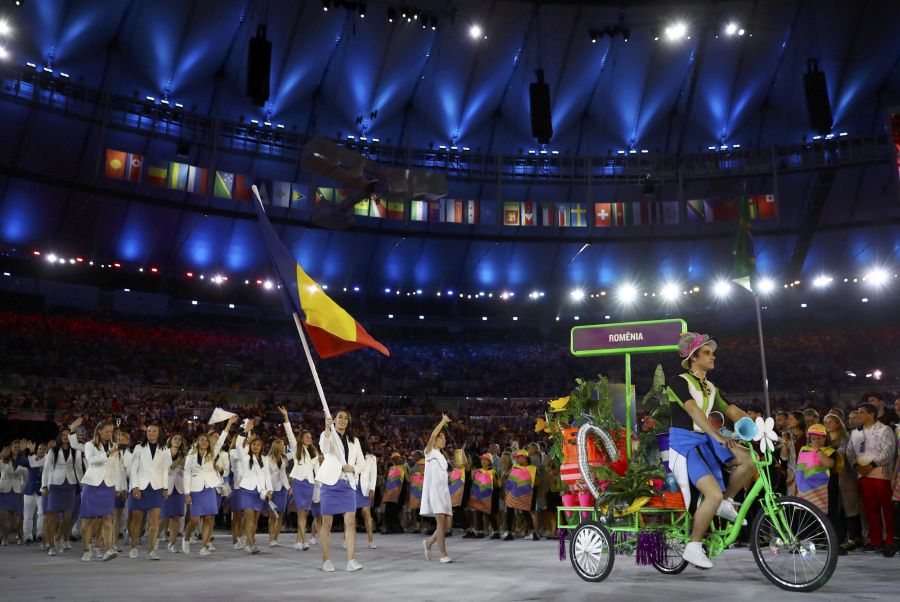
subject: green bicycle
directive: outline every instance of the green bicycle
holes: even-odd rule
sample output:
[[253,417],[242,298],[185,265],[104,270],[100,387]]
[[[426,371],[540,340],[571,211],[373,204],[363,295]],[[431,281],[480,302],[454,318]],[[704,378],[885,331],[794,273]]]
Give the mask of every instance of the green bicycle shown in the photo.
[[[797,497],[781,496],[773,491],[768,469],[772,463],[772,452],[764,444],[762,454],[758,453],[751,442],[744,441],[756,466],[758,477],[738,512],[737,522],[717,527],[714,521],[704,542],[709,558],[719,556],[737,539],[743,522],[758,500],[760,509],[753,518],[750,528],[750,547],[758,567],[769,581],[784,590],[800,592],[815,591],[827,583],[835,570],[838,554],[837,536],[828,518],[813,504]],[[661,573],[672,575],[680,573],[689,565],[682,557],[684,547],[690,539],[691,517],[686,509],[642,508],[618,520],[603,514],[595,507],[561,508],[559,513],[560,525],[564,524],[565,511],[582,511],[590,513],[590,518],[575,526],[569,545],[570,562],[578,576],[589,582],[601,582],[611,573],[616,555],[633,552],[640,532],[659,531],[664,540],[664,554],[652,566]]]

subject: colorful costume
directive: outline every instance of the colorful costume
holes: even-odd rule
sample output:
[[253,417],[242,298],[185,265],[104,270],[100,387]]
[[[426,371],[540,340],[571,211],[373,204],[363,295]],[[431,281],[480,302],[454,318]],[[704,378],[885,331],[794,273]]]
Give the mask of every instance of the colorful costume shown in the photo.
[[468,505],[469,509],[487,514],[491,514],[491,506],[494,484],[494,469],[485,470],[480,468],[472,471],[472,480]]
[[382,499],[385,503],[395,503],[399,502],[401,492],[403,484],[406,479],[406,470],[404,465],[394,465],[389,468],[385,483]]
[[449,488],[451,499],[451,506],[455,508],[461,506],[464,492],[465,490],[465,472],[464,468],[454,468],[449,475]]
[[512,467],[507,477],[504,485],[505,493],[505,500],[507,508],[528,511],[532,509],[532,503],[534,492],[534,484],[536,472],[536,466],[521,466],[517,465]]
[[[801,447],[797,460],[795,479],[799,497],[814,503],[823,513],[828,514],[828,484],[830,476],[830,470],[822,464],[818,450],[810,446]],[[827,456],[832,456],[835,452],[834,448],[824,447],[819,449]]]

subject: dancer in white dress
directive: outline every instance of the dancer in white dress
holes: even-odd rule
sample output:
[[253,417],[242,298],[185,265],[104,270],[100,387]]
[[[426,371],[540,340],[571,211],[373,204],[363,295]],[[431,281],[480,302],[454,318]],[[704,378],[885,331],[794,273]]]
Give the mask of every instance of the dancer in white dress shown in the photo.
[[434,533],[427,539],[423,541],[423,547],[426,559],[431,561],[431,547],[437,541],[441,555],[440,559],[441,563],[448,563],[452,561],[446,552],[445,535],[450,529],[452,521],[452,508],[449,490],[448,471],[448,463],[442,451],[446,444],[446,437],[443,431],[444,426],[451,421],[446,413],[431,434],[425,450],[425,470],[421,502],[420,516],[429,516],[435,518],[437,525]]

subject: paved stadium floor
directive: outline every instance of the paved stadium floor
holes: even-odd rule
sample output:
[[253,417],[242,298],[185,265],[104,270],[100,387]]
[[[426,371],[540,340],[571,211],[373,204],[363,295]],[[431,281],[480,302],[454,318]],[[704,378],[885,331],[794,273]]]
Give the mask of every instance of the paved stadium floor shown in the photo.
[[[224,545],[231,538],[224,532],[217,534],[219,550],[207,558],[162,552],[160,561],[132,560],[123,555],[109,563],[80,561],[80,543],[61,556],[49,557],[35,545],[0,547],[0,600],[130,601],[171,600],[284,600],[425,601],[600,600],[607,598],[619,602],[652,600],[658,602],[720,600],[896,600],[900,589],[900,556],[889,560],[877,555],[853,554],[840,558],[835,574],[827,585],[813,594],[786,593],[772,585],[760,573],[748,549],[731,550],[717,560],[714,570],[703,572],[690,568],[678,576],[664,576],[650,567],[636,566],[632,557],[618,556],[609,579],[593,585],[577,578],[568,560],[559,563],[557,542],[463,540],[458,534],[448,540],[448,549],[455,562],[445,565],[423,559],[420,535],[377,536],[378,549],[361,548],[357,555],[365,570],[346,574],[344,550],[338,547],[335,551],[337,573],[326,574],[321,571],[321,557],[316,545],[305,553],[288,548],[268,548],[265,534],[257,539],[263,552],[253,557]],[[293,542],[293,534],[283,534],[282,541]],[[365,546],[364,535],[357,540]]]

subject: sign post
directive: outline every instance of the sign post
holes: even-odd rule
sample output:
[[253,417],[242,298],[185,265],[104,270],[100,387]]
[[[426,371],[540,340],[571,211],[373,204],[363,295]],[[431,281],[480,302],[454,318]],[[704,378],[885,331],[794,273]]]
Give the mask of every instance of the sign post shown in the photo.
[[596,325],[577,326],[571,329],[570,351],[575,357],[625,354],[626,445],[628,458],[631,459],[631,439],[632,435],[631,412],[631,353],[677,352],[680,335],[687,331],[686,321],[679,319]]

